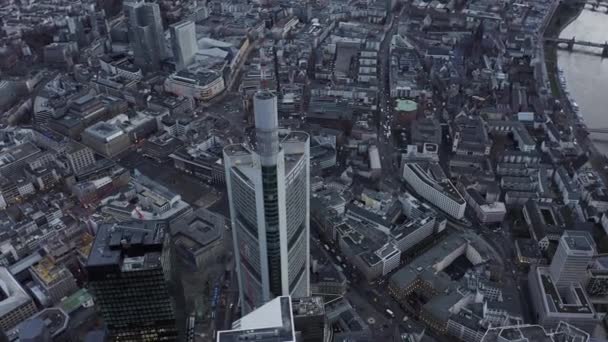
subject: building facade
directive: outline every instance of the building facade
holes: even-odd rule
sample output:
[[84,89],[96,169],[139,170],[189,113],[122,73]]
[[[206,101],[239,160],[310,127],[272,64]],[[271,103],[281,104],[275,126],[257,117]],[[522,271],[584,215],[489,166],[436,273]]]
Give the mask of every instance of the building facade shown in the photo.
[[163,224],[154,222],[147,223],[135,222],[100,225],[86,265],[89,281],[89,286],[95,298],[95,303],[107,326],[110,340],[117,341],[175,341],[177,337],[174,303],[169,295],[167,281],[169,277],[169,235]]
[[164,33],[159,5],[156,3],[152,3],[135,0],[129,2],[125,2],[123,6],[128,22],[128,31],[129,41],[134,53],[134,60],[135,64],[144,70],[155,70],[159,68],[161,60],[167,57],[166,45],[164,39]]
[[187,20],[171,25],[171,33],[174,57],[176,64],[176,69],[179,70],[183,69],[194,62],[194,58],[198,49],[197,44],[195,26],[194,22]]
[[0,286],[0,331],[7,331],[13,328],[34,314],[37,310],[31,297],[30,296],[13,276],[8,269],[4,267],[0,267],[0,281],[2,282],[2,286]]
[[309,296],[309,268],[309,136],[305,133],[293,132],[280,140],[278,132],[277,100],[275,95],[265,90],[256,94],[254,98],[254,107],[256,126],[256,142],[254,150],[241,145],[230,145],[224,148],[224,159],[231,216],[233,237],[242,310],[246,313],[275,297],[280,295]]
[[192,98],[203,101],[208,101],[210,100],[225,90],[225,84],[223,76],[220,72],[213,70],[202,69],[200,70],[192,71],[182,70],[167,77],[164,84],[166,91],[176,95]]
[[458,219],[463,219],[466,207],[466,203],[464,199],[453,184],[447,178],[443,179],[437,179],[437,177],[431,176],[432,172],[425,171],[423,167],[417,163],[407,163],[403,165],[403,177],[408,184],[410,184],[416,193],[431,203],[451,216]]

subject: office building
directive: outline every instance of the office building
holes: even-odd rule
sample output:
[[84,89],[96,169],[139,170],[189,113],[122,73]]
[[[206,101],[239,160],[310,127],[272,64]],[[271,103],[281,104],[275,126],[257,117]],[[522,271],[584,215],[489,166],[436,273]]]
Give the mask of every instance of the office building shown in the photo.
[[182,70],[173,74],[166,78],[164,85],[166,91],[175,95],[191,98],[203,101],[208,101],[224,91],[225,87],[224,79],[223,75],[219,71],[200,67],[195,69]]
[[60,302],[62,298],[67,297],[77,291],[78,287],[75,279],[71,272],[63,265],[55,263],[50,257],[42,259],[37,265],[30,267],[30,272],[36,284],[42,288],[45,294],[54,305]]
[[559,322],[563,321],[576,326],[588,332],[592,333],[600,321],[600,316],[596,311],[585,290],[580,283],[572,283],[566,287],[562,286],[558,287],[547,267],[533,267],[528,277],[529,281],[529,288],[532,302],[532,306],[539,324],[548,329],[553,329]]
[[280,139],[278,131],[277,102],[276,96],[267,91],[261,91],[254,96],[254,108],[256,131],[254,148],[250,149],[242,145],[229,145],[224,148],[224,159],[231,217],[233,237],[242,310],[247,313],[276,296],[283,295],[292,295],[296,297],[306,297],[309,293],[309,172],[309,137],[307,133],[293,132]]
[[18,328],[19,332],[18,337],[19,341],[28,342],[51,342],[51,336],[49,331],[44,323],[41,319],[30,319],[21,323]]
[[107,158],[111,158],[126,150],[131,144],[129,137],[119,126],[106,122],[99,122],[87,128],[82,134],[82,142]]
[[487,330],[480,342],[495,342],[518,341],[528,341],[559,342],[566,341],[587,342],[591,340],[589,334],[574,326],[568,324],[564,322],[560,322],[556,329],[546,330],[541,326],[525,324],[500,327],[493,327]]
[[71,143],[66,147],[65,155],[73,172],[78,175],[82,169],[83,170],[94,164],[95,164],[95,159],[94,152],[89,148],[83,145],[75,143]]
[[530,293],[534,310],[539,324],[548,329],[552,329],[561,321],[574,325],[588,332],[592,333],[600,321],[600,317],[590,299],[583,285],[587,276],[588,268],[595,254],[595,246],[590,233],[578,231],[565,231],[559,241],[557,250],[549,267],[533,267],[528,275]]
[[318,296],[314,297],[292,298],[292,305],[294,325],[297,334],[299,334],[302,342],[321,342],[326,340],[326,337],[329,333],[329,329],[324,304],[323,297]]
[[445,175],[437,163],[416,163],[405,163],[403,166],[403,178],[415,191],[419,195],[437,207],[451,216],[458,219],[463,219],[466,207],[466,203],[463,197],[449,179]]
[[195,23],[192,21],[186,20],[188,21],[182,21],[171,25],[171,32],[173,52],[177,70],[183,69],[194,62],[194,58],[198,49],[196,38]]
[[587,270],[587,279],[586,290],[589,295],[593,297],[604,297],[608,295],[608,258],[604,257],[595,260],[591,269]]
[[218,331],[216,342],[262,341],[267,342],[295,342],[296,338],[291,300],[290,296],[281,296],[275,298],[246,315],[232,324],[232,330]]
[[166,280],[169,276],[169,236],[164,223],[135,221],[118,224],[103,224],[99,226],[86,266],[89,278],[89,286],[94,296],[96,305],[107,326],[110,340],[119,341],[176,341],[177,335],[174,304],[169,294]]
[[560,240],[559,244],[552,261],[549,269],[551,277],[557,286],[568,286],[572,283],[578,283],[586,277],[588,266],[590,265],[595,254],[595,244],[590,234],[586,232],[570,231],[565,231]]
[[32,299],[9,271],[6,267],[0,267],[0,330],[5,332],[13,328],[31,316],[36,312],[36,308]]
[[161,60],[167,57],[167,54],[159,5],[156,3],[135,0],[123,3],[125,15],[128,21],[128,31],[129,41],[134,54],[134,61],[136,65],[146,71],[159,69]]
[[51,307],[41,311],[20,324],[20,325],[8,334],[11,336],[18,335],[18,342],[48,342],[71,341],[71,335],[68,327],[70,320],[70,316],[62,309],[58,307]]
[[226,219],[222,216],[212,212],[203,208],[200,208],[195,211],[182,216],[171,223],[171,234],[176,254],[186,263],[199,268],[203,267],[207,270],[214,268],[216,264],[220,262],[220,258],[224,253],[224,246],[223,237],[225,229]]

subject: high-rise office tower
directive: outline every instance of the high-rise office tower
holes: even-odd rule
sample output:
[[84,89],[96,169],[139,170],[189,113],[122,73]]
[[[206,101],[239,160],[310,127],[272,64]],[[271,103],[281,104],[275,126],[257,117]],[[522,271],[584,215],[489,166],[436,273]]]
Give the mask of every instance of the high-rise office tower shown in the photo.
[[153,222],[138,222],[100,225],[86,265],[89,279],[89,285],[94,295],[96,305],[107,326],[110,341],[175,341],[177,337],[174,303],[169,293],[167,282],[170,272],[168,237],[164,224]]
[[288,295],[299,297],[309,296],[309,135],[301,132],[292,132],[283,137],[279,137],[276,96],[267,91],[260,91],[254,96],[255,138],[251,149],[243,145],[229,145],[224,148],[224,158],[227,187],[229,198],[236,263],[242,312],[246,313],[277,296]]
[[171,30],[172,44],[177,70],[181,70],[194,62],[194,58],[198,48],[196,38],[195,25],[193,21],[186,20],[171,25]]
[[570,286],[571,283],[581,283],[586,277],[588,267],[591,263],[595,255],[595,244],[592,237],[588,232],[568,230],[564,232],[559,241],[558,246],[549,268],[552,279],[557,286]]
[[134,58],[135,64],[145,70],[153,70],[158,69],[160,65],[160,61],[167,57],[167,53],[162,22],[159,5],[156,3],[149,3],[137,0],[123,3],[125,15],[127,19],[129,41],[134,54]]

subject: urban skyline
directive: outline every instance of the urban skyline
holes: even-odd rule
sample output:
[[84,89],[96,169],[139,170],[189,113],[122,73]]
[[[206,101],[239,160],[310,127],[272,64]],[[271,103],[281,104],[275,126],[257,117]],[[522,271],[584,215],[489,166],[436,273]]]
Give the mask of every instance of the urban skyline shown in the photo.
[[285,0],[125,0],[121,1],[11,0],[0,3],[0,341],[228,342],[232,341],[299,342],[396,341],[403,342],[608,341],[608,148],[603,89],[608,86],[606,1],[544,0],[325,0],[307,1]]

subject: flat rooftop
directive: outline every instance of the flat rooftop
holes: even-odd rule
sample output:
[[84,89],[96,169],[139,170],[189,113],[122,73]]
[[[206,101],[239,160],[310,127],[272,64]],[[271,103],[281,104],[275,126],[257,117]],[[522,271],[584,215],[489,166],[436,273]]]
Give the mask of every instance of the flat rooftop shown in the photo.
[[416,175],[419,179],[435,189],[443,193],[458,203],[461,204],[465,203],[464,199],[453,184],[447,179],[437,179],[424,170],[420,164],[416,163],[407,163],[403,166],[410,168]]
[[16,279],[10,273],[8,269],[4,267],[0,267],[0,317],[2,317],[15,309],[32,300],[30,296],[26,292]]
[[255,310],[233,323],[234,330],[218,331],[216,342],[240,342],[245,341],[268,342],[295,342],[295,336],[292,313],[291,300],[289,296],[282,296],[274,299]]
[[225,219],[221,216],[211,212],[203,208],[201,208],[179,219],[171,224],[171,234],[174,238],[176,244],[193,252],[194,252],[222,238],[225,224]]
[[123,134],[124,134],[123,130],[116,125],[105,122],[99,122],[87,128],[85,132],[97,138],[108,142],[114,139]]
[[541,325],[522,325],[491,328],[490,327],[480,342],[505,342],[509,341],[526,342],[562,342],[566,341],[573,342],[589,342],[589,334],[564,322],[560,322],[554,331],[546,331]]
[[[561,291],[568,291],[569,296],[565,296],[560,293],[556,285],[551,278],[547,268],[541,267],[537,267],[535,276],[539,278],[544,301],[547,311],[560,314],[591,316],[595,314],[592,304],[588,300],[583,288],[579,284],[572,285],[568,288]],[[571,299],[572,303],[564,302],[563,297]]]
[[582,252],[585,254],[591,253],[595,253],[595,244],[593,239],[589,233],[584,231],[575,231],[569,230],[565,231],[561,238],[561,239],[567,246],[570,252]]
[[101,224],[98,228],[97,234],[87,261],[87,268],[93,267],[114,266],[121,268],[125,271],[138,269],[155,268],[160,267],[160,256],[165,238],[166,230],[165,224],[157,221],[134,221],[108,224]]

